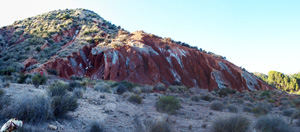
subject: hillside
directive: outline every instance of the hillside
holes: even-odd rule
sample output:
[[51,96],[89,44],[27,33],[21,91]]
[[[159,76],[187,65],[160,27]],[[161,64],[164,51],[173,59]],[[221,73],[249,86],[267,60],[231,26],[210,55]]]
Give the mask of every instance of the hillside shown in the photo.
[[0,47],[1,51],[0,66],[1,74],[9,74],[15,71],[22,71],[26,73],[33,73],[42,70],[46,73],[58,75],[63,78],[69,78],[73,76],[85,76],[90,78],[97,79],[120,81],[125,80],[140,84],[152,84],[163,83],[167,85],[178,84],[182,84],[188,87],[198,87],[210,90],[217,88],[232,88],[240,91],[245,90],[269,90],[273,89],[269,85],[258,79],[253,75],[228,61],[223,57],[194,47],[190,47],[188,44],[174,41],[169,38],[162,38],[155,35],[139,31],[131,33],[106,21],[97,14],[91,11],[83,9],[76,9],[72,10],[64,10],[54,11],[16,22],[12,25],[0,28]]

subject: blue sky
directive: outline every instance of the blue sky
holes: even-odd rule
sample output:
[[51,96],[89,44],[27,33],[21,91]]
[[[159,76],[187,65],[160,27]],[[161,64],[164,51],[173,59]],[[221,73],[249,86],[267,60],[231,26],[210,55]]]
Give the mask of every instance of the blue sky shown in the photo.
[[0,15],[1,17],[0,26],[10,25],[15,21],[50,11],[61,9],[85,8],[95,12],[105,19],[130,31],[142,30],[164,37],[170,37],[175,40],[185,42],[191,45],[201,47],[201,48],[227,57],[228,60],[237,65],[245,68],[251,72],[258,72],[267,73],[271,70],[279,71],[287,74],[300,72],[300,61],[298,61],[300,46],[300,1],[296,0],[253,0],[249,1],[237,0],[161,0],[153,0],[149,1],[143,0],[82,0],[25,0],[10,0],[8,1],[2,1],[0,5],[5,5],[0,8]]

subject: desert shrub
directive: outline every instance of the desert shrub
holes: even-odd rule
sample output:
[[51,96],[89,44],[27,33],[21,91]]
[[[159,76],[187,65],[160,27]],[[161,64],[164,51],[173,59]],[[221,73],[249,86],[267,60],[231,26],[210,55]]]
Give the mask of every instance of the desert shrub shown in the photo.
[[163,120],[156,120],[152,121],[154,120],[149,121],[151,120],[145,122],[146,132],[171,132],[171,130],[172,132],[171,127],[168,122],[167,122]]
[[165,112],[169,114],[175,114],[177,111],[178,110],[182,107],[181,106],[178,99],[173,96],[167,96],[163,97],[160,97],[156,103],[156,107],[158,111]]
[[68,95],[63,95],[65,96],[56,96],[52,97],[52,103],[51,105],[53,109],[53,113],[55,117],[61,117],[65,115],[68,111],[74,111],[78,106],[77,100],[76,97]]
[[128,81],[122,81],[118,83],[116,83],[110,86],[113,87],[117,86],[120,87],[118,86],[123,85],[122,87],[125,87],[127,90],[132,91],[135,86],[137,86],[137,85],[132,83]]
[[127,87],[125,85],[122,84],[118,85],[116,92],[117,90],[117,94],[121,95],[125,92],[127,91]]
[[255,106],[257,107],[253,107],[251,111],[253,113],[257,116],[265,115],[269,113],[269,110],[266,108],[262,106]]
[[199,102],[201,98],[200,96],[192,96],[191,99],[192,101]]
[[83,89],[79,88],[75,88],[73,91],[73,95],[77,98],[79,99],[83,97],[84,92]]
[[259,131],[266,132],[292,132],[292,130],[290,126],[283,120],[279,117],[263,116],[259,118],[255,125],[255,128],[259,130]]
[[161,83],[159,83],[154,86],[154,90],[161,91],[165,91],[166,87],[165,84]]
[[4,90],[2,89],[0,89],[0,98],[4,96],[5,94]]
[[82,77],[73,75],[69,78],[72,80],[82,80],[84,78]]
[[248,101],[253,102],[254,100],[251,96],[247,95],[243,97],[243,99]]
[[41,47],[36,47],[36,51],[40,52],[41,51]]
[[294,100],[293,98],[293,102],[296,106],[300,105],[300,98],[295,98]]
[[88,132],[104,132],[104,129],[102,125],[98,122],[92,122],[92,124],[91,124],[89,129]]
[[264,90],[260,95],[261,97],[265,97],[270,98],[271,95],[270,94],[268,90]]
[[51,86],[49,88],[48,93],[50,97],[59,96],[64,96],[67,92],[68,84],[66,84],[62,82],[56,82],[58,83],[51,84]]
[[218,92],[219,97],[224,97],[228,95],[229,94],[235,94],[236,92],[237,91],[229,88],[223,88],[221,89],[217,89],[217,94]]
[[36,88],[40,87],[38,86],[43,84],[46,83],[47,79],[45,75],[41,76],[43,75],[37,74],[32,77],[32,82]]
[[47,71],[49,74],[56,75],[58,74],[56,69],[47,69]]
[[208,95],[204,95],[200,97],[202,101],[203,100],[208,101],[212,101],[214,99],[210,96]]
[[285,117],[286,116],[291,117],[296,111],[293,109],[285,109],[287,110],[283,110],[282,113]]
[[37,126],[33,125],[26,123],[28,124],[23,124],[23,126],[22,127],[18,127],[17,132],[49,132],[45,129],[47,128],[41,128],[41,126],[39,125]]
[[141,104],[142,100],[142,98],[138,95],[131,95],[128,99],[128,101],[135,103]]
[[233,104],[229,105],[228,104],[227,109],[230,111],[228,112],[237,113],[238,111],[238,107],[235,105],[231,105]]
[[19,75],[19,78],[17,82],[18,83],[22,84],[25,83],[26,79],[30,77],[29,75],[26,75],[22,73]]
[[74,88],[79,88],[83,87],[79,81],[71,81],[69,84],[68,90],[71,91],[73,91]]
[[10,102],[10,99],[6,97],[5,98],[5,93],[2,88],[1,90],[0,88],[0,111],[6,106],[8,106]]
[[138,95],[141,94],[141,90],[140,87],[136,87],[133,89],[133,93]]
[[25,122],[29,122],[34,124],[37,123],[41,123],[52,118],[53,116],[52,110],[51,107],[51,102],[49,98],[45,96],[19,96],[13,103],[3,110],[2,116],[3,115],[7,118],[17,118]]
[[187,87],[183,86],[169,86],[167,90],[170,92],[177,93],[183,93],[187,91],[188,91]]
[[252,107],[246,106],[245,105],[242,109],[243,112],[250,112],[248,113],[252,112]]
[[287,106],[291,104],[292,103],[288,100],[283,100],[279,103],[283,106]]
[[286,100],[288,100],[288,98],[286,97],[281,97],[280,99],[281,101]]
[[250,126],[250,122],[251,123],[249,119],[241,115],[236,115],[229,117],[225,117],[215,120],[212,125],[211,130],[213,132],[246,132]]
[[3,85],[3,87],[9,87],[10,86],[10,82],[5,82]]
[[224,108],[224,106],[222,102],[218,101],[214,101],[210,104],[210,108],[211,110],[222,111]]
[[108,85],[105,83],[99,82],[95,84],[94,89],[94,90],[102,92],[112,93],[111,89],[110,89],[109,85]]
[[300,127],[300,119],[297,120],[295,125],[299,127]]
[[145,85],[141,87],[140,88],[142,93],[151,93],[153,91],[154,87],[155,86],[149,85]]

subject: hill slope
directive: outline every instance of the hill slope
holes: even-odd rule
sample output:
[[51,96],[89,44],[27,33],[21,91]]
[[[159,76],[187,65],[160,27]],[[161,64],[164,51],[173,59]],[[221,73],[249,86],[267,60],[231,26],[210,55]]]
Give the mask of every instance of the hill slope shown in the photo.
[[184,43],[174,41],[169,38],[163,38],[140,31],[130,33],[106,21],[94,12],[83,9],[77,9],[73,10],[64,10],[54,11],[20,21],[17,21],[12,25],[0,28],[0,47],[1,51],[0,60],[2,71],[12,70],[30,72],[35,72],[41,69],[45,71],[56,71],[60,77],[69,78],[74,75],[77,76],[85,76],[99,79],[120,81],[125,80],[136,83],[147,84],[154,84],[162,82],[167,85],[174,83],[180,83],[190,87],[196,86],[207,89],[212,90],[216,88],[223,88],[228,87],[239,90],[253,90],[272,89],[269,85],[258,79],[253,75],[245,71],[221,57],[210,53],[190,47]]

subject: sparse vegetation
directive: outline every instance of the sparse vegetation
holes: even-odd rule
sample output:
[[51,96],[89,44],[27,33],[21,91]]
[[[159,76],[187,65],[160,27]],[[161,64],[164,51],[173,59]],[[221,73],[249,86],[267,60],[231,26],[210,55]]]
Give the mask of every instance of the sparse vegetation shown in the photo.
[[218,101],[214,101],[210,104],[210,108],[211,110],[222,111],[224,108],[224,106],[222,102]]
[[161,120],[157,120],[151,121],[149,120],[145,122],[146,132],[170,132],[172,131],[171,127],[168,122]]
[[98,122],[92,122],[92,123],[88,131],[91,132],[104,132],[104,128],[103,128],[102,124],[101,124]]
[[143,103],[142,102],[142,98],[138,95],[131,95],[128,99],[128,101],[139,104]]
[[182,107],[181,106],[178,99],[173,96],[167,96],[163,97],[160,97],[156,103],[156,107],[158,111],[165,112],[169,114],[175,114],[177,111],[178,110]]
[[75,88],[73,91],[73,95],[78,99],[82,98],[84,93],[83,89],[79,88]]
[[121,95],[125,92],[127,91],[127,87],[125,85],[121,84],[120,85],[119,84],[117,88],[117,92],[120,96]]
[[62,117],[69,111],[74,111],[78,106],[77,100],[76,97],[68,95],[64,95],[66,96],[56,96],[52,97],[52,104],[51,104],[53,109],[53,113],[55,117]]
[[217,89],[213,90],[216,91],[219,96],[220,97],[224,97],[228,95],[229,94],[235,94],[236,92],[237,91],[230,88],[222,88],[221,89]]
[[10,105],[3,110],[1,114],[2,115],[7,118],[17,118],[23,121],[33,123],[35,124],[44,122],[52,118],[53,116],[52,110],[51,107],[51,102],[49,98],[45,96],[31,96],[21,95]]
[[279,117],[263,116],[261,117],[260,117],[255,125],[255,128],[263,132],[292,132],[292,131],[289,125]]
[[150,85],[145,85],[141,87],[140,88],[142,93],[149,93],[153,91],[154,87]]
[[165,84],[161,83],[159,83],[154,86],[154,90],[161,91],[165,91],[166,89],[166,88]]
[[250,122],[251,123],[249,119],[241,115],[233,115],[235,116],[227,117],[223,117],[215,120],[212,125],[211,130],[213,132],[246,132],[250,126]]
[[175,93],[183,93],[187,91],[188,91],[187,87],[183,86],[169,86],[167,90],[167,91]]
[[49,89],[48,93],[50,97],[58,96],[62,96],[66,95],[67,91],[66,91],[68,88],[68,84],[66,84],[62,82],[58,82],[53,84],[49,87]]
[[255,114],[257,116],[265,115],[269,113],[269,110],[266,108],[262,106],[257,106],[253,108],[252,108],[251,112]]
[[228,112],[237,113],[238,111],[238,107],[235,105],[231,105],[233,104],[229,105],[228,104],[227,109],[230,111]]
[[45,84],[47,80],[46,76],[44,74],[43,76],[39,74],[37,74],[32,77],[32,82],[37,89],[39,86],[40,85]]
[[101,82],[99,82],[95,84],[94,89],[94,90],[102,92],[112,93],[111,89],[110,89],[109,85],[106,85],[108,84]]
[[201,98],[199,97],[201,96],[192,96],[191,99],[192,101],[199,102]]
[[82,88],[83,87],[79,81],[71,81],[69,84],[68,90],[71,91],[73,91],[74,88]]

